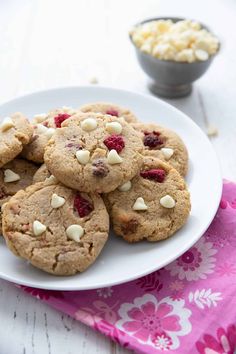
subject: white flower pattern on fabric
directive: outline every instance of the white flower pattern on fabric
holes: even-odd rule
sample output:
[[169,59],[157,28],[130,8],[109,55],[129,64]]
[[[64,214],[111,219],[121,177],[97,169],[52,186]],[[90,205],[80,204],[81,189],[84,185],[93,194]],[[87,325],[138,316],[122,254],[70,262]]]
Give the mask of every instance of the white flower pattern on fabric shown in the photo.
[[206,242],[202,237],[195,245],[175,261],[165,267],[165,269],[170,271],[170,276],[177,276],[181,280],[185,279],[188,281],[195,281],[199,279],[206,279],[208,274],[212,273],[215,266],[216,259],[212,256],[217,253],[217,250],[212,248],[213,244],[210,242]]
[[189,295],[189,303],[193,302],[201,309],[205,309],[203,308],[207,307],[209,308],[213,306],[216,307],[218,301],[222,300],[221,293],[219,292],[212,292],[212,290],[210,289],[203,289],[201,290],[197,290],[194,292],[190,292]]
[[174,301],[169,297],[165,297],[159,301],[151,294],[144,294],[146,295],[134,299],[133,303],[123,303],[118,310],[121,319],[117,321],[115,325],[122,331],[128,332],[140,342],[162,350],[175,349],[179,347],[179,336],[184,336],[191,332],[191,325],[189,318],[191,314],[190,310],[184,307],[185,303],[185,300]]
[[105,287],[107,288],[103,288],[97,289],[97,293],[99,297],[105,298],[105,299],[112,296],[113,291],[112,287]]

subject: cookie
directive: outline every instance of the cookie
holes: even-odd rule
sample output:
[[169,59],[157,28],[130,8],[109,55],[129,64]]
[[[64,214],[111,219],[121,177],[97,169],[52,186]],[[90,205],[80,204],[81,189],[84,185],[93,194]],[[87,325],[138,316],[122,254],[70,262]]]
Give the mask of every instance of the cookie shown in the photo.
[[34,164],[29,162],[22,159],[17,158],[10,162],[5,165],[0,170],[0,235],[1,233],[1,226],[2,222],[1,213],[1,209],[2,205],[8,201],[12,196],[20,190],[25,188],[33,183],[33,177],[38,168]]
[[33,181],[34,183],[41,182],[45,181],[45,179],[50,177],[51,175],[45,164],[42,164],[37,170],[34,175],[33,177]]
[[0,123],[0,168],[4,165],[15,158],[22,150],[24,145],[28,144],[33,134],[33,129],[30,124],[26,117],[22,113],[17,112],[10,117],[5,117]]
[[129,182],[121,186],[114,191],[104,196],[105,203],[109,212],[115,233],[129,242],[137,242],[142,240],[153,241],[157,241],[165,239],[172,235],[186,223],[190,210],[190,196],[183,178],[180,175],[173,167],[156,158],[145,156],[143,160],[143,164],[138,174]]
[[56,109],[51,111],[46,114],[39,114],[35,115],[32,121],[32,125],[34,130],[34,133],[30,143],[26,146],[24,148],[22,152],[21,156],[28,160],[32,161],[36,163],[44,163],[44,150],[47,143],[53,134],[56,128],[60,128],[63,121],[71,117],[76,111],[69,107],[62,107],[64,108]]
[[91,192],[106,193],[113,190],[123,183],[131,179],[137,172],[142,162],[142,158],[140,154],[143,147],[142,140],[133,128],[122,119],[108,115],[92,113],[79,113],[63,123],[61,129],[57,129],[55,133],[46,146],[44,158],[46,166],[53,175],[61,182],[69,187],[86,192]]
[[154,124],[150,124],[138,123],[133,125],[134,129],[140,132],[143,142],[144,146],[144,155],[156,157],[166,162],[172,166],[183,176],[187,175],[188,167],[188,153],[183,141],[176,133],[171,130],[161,126]]
[[122,117],[129,123],[134,123],[138,121],[138,120],[135,116],[129,109],[121,107],[112,103],[98,102],[94,103],[92,103],[83,105],[80,109],[81,111],[86,113],[89,112],[108,114],[117,117]]
[[109,218],[105,206],[101,197],[95,194],[88,194],[80,193],[61,185],[48,180],[41,183],[37,183],[27,188],[25,191],[21,190],[12,197],[8,203],[4,205],[3,212],[3,234],[8,247],[14,254],[27,260],[36,267],[49,273],[56,275],[70,275],[83,271],[91,265],[96,259],[108,239],[109,223]]

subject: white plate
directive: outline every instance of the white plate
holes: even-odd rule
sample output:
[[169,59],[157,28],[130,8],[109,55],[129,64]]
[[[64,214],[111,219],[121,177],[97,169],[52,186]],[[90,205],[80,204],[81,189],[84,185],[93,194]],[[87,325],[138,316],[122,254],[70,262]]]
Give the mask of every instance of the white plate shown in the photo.
[[87,87],[72,87],[56,89],[34,93],[11,101],[0,106],[0,118],[16,111],[22,111],[29,117],[37,113],[41,113],[53,108],[65,105],[75,107],[85,103],[96,101],[108,101],[129,107],[143,122],[157,122],[176,131],[183,139],[188,148],[190,159],[190,167],[187,179],[191,196],[192,210],[187,224],[170,239],[157,243],[148,243],[128,244],[120,238],[112,235],[95,263],[84,273],[68,277],[58,277],[43,272],[33,267],[27,262],[16,257],[6,248],[4,240],[0,240],[0,277],[13,282],[39,288],[59,290],[82,290],[109,286],[129,281],[154,271],[166,265],[177,258],[193,245],[201,236],[207,228],[215,215],[220,199],[222,188],[222,182],[218,162],[214,151],[208,139],[196,124],[184,114],[159,99],[130,92],[96,86]]

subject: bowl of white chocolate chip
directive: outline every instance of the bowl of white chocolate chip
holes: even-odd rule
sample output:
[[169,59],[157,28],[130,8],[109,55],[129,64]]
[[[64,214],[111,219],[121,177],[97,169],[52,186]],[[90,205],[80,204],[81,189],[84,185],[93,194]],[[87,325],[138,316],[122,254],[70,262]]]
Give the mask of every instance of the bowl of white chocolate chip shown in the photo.
[[218,38],[204,25],[196,21],[179,18],[156,18],[143,21],[134,26],[130,33],[130,39],[134,46],[138,60],[143,70],[152,80],[150,88],[155,94],[166,97],[180,97],[188,95],[191,91],[192,83],[203,75],[209,67],[215,56],[219,52],[220,44]]

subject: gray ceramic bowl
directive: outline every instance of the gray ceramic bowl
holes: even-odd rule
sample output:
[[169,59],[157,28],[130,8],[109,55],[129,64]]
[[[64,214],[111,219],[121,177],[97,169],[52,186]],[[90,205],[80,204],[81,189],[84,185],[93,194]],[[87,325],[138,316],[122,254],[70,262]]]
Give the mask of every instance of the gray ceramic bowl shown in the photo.
[[[139,63],[144,71],[153,81],[150,86],[151,91],[156,94],[165,97],[172,98],[186,96],[191,92],[193,82],[201,77],[205,73],[212,62],[215,56],[219,52],[219,48],[216,54],[209,56],[209,59],[205,61],[197,61],[192,63],[161,60],[142,52],[133,42],[130,35],[131,42],[133,43]],[[170,19],[174,22],[184,20],[183,18],[169,17],[158,17],[156,18],[148,19],[136,24],[136,26],[148,22],[155,20]],[[207,26],[201,24],[203,27],[212,33]]]

